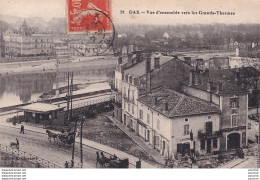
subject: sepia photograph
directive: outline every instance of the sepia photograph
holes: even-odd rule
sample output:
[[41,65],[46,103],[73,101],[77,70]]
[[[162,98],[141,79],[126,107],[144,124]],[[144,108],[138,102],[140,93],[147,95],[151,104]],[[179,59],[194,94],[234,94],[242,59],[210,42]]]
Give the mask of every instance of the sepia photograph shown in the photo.
[[[76,168],[93,169],[185,169],[187,173],[193,169],[255,169],[258,178],[258,169],[260,165],[259,109],[260,97],[260,4],[258,0],[237,1],[175,0],[156,1],[94,0],[0,0],[0,156],[1,178],[6,180],[17,175],[18,180],[26,180],[25,169],[72,169]],[[251,171],[246,171],[249,180]],[[258,179],[253,175],[252,180]]]

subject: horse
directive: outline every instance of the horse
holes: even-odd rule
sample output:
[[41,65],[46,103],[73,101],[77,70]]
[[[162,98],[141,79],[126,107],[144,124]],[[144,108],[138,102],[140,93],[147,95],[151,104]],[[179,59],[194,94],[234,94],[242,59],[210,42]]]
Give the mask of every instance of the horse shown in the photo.
[[48,135],[48,139],[51,143],[51,138],[53,138],[54,140],[55,143],[55,138],[56,139],[58,135],[54,133],[50,132],[52,131],[46,130],[46,132]]

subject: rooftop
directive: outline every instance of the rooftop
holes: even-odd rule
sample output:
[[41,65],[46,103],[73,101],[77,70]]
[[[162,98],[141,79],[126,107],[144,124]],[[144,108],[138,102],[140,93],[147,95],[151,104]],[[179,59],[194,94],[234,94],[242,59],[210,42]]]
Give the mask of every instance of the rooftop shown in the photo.
[[57,105],[50,104],[38,102],[34,103],[20,107],[16,108],[19,110],[32,112],[45,113],[52,111],[59,110],[59,109],[63,109],[65,107],[60,107]]
[[[247,87],[245,83],[248,83],[248,79],[258,77],[260,76],[260,72],[254,68],[252,67],[241,67],[243,68],[226,69],[214,70],[210,70],[208,74],[208,75],[203,74],[203,73],[199,75],[199,81],[196,86],[193,82],[191,87],[202,90],[207,91],[207,86],[208,82],[212,82],[211,92],[217,94],[246,94],[249,92]],[[181,83],[188,86],[189,84],[189,80],[187,79]],[[221,83],[221,88],[217,89],[217,86],[220,85]]]
[[[146,60],[144,60],[132,66],[124,71],[126,74],[136,76],[134,77],[139,77],[144,75],[146,72]],[[161,65],[173,59],[173,57],[171,56],[160,56],[160,65]],[[157,56],[156,54],[153,54],[151,58],[152,58],[151,61],[151,70],[155,69],[154,68],[154,63],[153,58]]]
[[[172,90],[163,88],[162,87],[152,91],[151,93],[140,97],[139,101],[155,110],[168,117],[171,118],[180,116],[197,115],[208,113],[215,113],[219,112],[219,109],[217,105],[204,101],[200,99],[182,94]],[[169,102],[168,103],[168,111],[165,110],[165,101]],[[155,106],[154,98],[157,97],[157,103]]]

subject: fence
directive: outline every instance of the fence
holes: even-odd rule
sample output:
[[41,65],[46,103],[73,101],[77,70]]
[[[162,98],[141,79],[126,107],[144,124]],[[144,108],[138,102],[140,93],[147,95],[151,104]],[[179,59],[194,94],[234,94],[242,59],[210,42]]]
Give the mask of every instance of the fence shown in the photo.
[[56,164],[42,158],[32,154],[22,151],[18,149],[6,146],[0,144],[0,151],[11,155],[12,157],[12,159],[17,158],[24,160],[26,160],[36,164],[38,167],[53,168],[62,168],[62,167]]

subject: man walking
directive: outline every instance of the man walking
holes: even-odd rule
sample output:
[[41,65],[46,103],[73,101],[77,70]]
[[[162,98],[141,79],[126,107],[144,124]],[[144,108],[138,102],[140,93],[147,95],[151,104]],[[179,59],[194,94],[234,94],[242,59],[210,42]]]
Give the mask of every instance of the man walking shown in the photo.
[[20,133],[23,133],[24,135],[24,125],[21,125],[21,129]]

